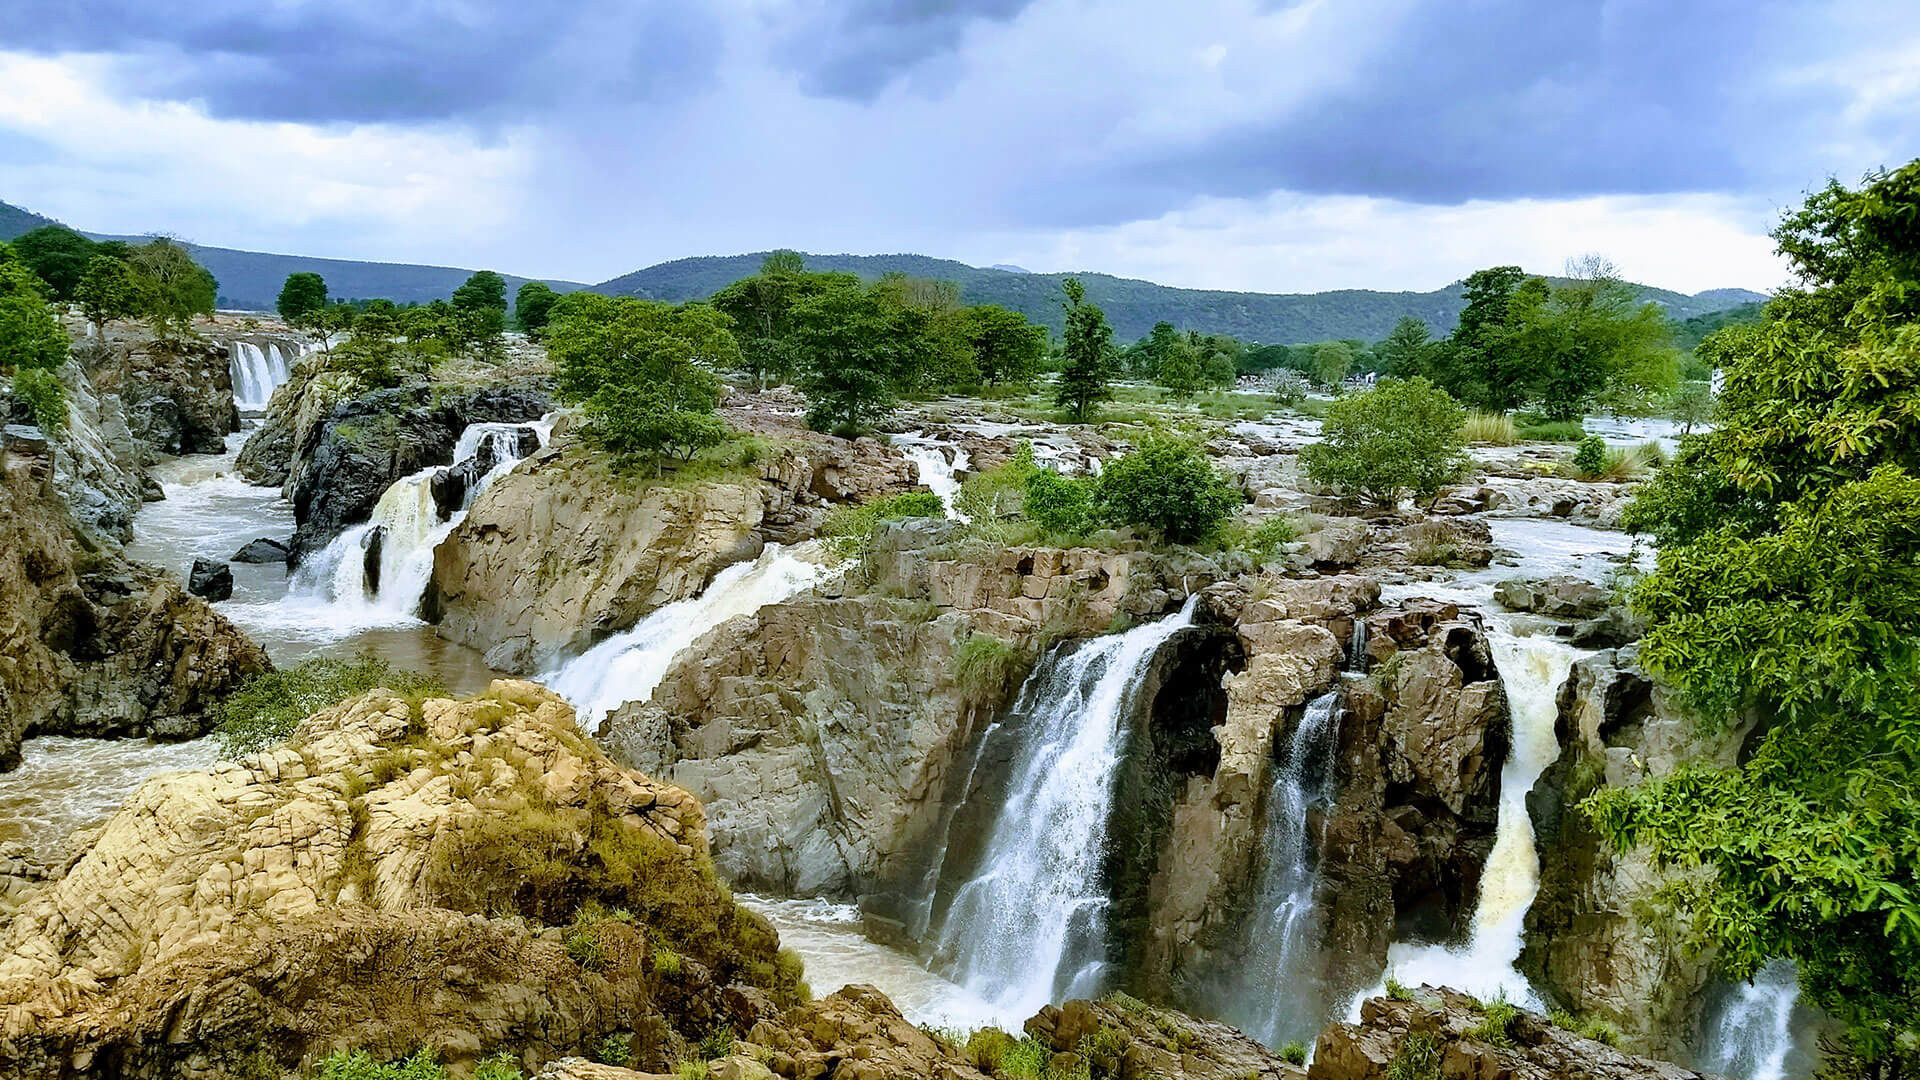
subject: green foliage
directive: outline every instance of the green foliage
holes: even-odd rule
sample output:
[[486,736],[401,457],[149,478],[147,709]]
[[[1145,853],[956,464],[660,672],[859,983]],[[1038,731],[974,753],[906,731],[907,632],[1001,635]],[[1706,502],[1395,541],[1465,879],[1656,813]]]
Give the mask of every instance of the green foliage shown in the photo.
[[1046,532],[1071,536],[1083,533],[1092,526],[1093,484],[1085,477],[1067,476],[1048,468],[1035,468],[1026,477],[1023,507],[1026,517]]
[[1664,408],[1667,415],[1672,421],[1680,426],[1682,437],[1690,435],[1695,427],[1705,426],[1713,421],[1715,400],[1707,381],[1689,381],[1677,384],[1665,397]]
[[125,258],[115,255],[99,254],[90,260],[76,288],[76,297],[87,318],[97,326],[114,319],[127,318],[139,313],[131,272]]
[[451,294],[450,302],[454,311],[472,311],[480,309],[494,309],[504,313],[507,305],[504,279],[496,271],[484,270],[473,274]]
[[404,695],[422,697],[446,692],[434,678],[392,667],[388,661],[369,654],[350,660],[314,658],[293,667],[257,675],[238,691],[228,696],[211,709],[215,738],[226,756],[235,757],[284,741],[304,717],[351,697],[381,686]]
[[709,1080],[711,1070],[708,1063],[702,1060],[687,1059],[677,1062],[674,1067],[674,1075],[677,1080]]
[[1111,397],[1111,382],[1116,361],[1112,330],[1102,309],[1086,300],[1084,287],[1077,278],[1067,278],[1061,283],[1067,302],[1062,366],[1057,378],[1054,397],[1056,405],[1069,411],[1076,421],[1085,423],[1097,405]]
[[966,309],[968,339],[973,351],[973,362],[981,380],[989,385],[1008,384],[1018,386],[1030,383],[1039,372],[1048,344],[1047,330],[1028,321],[1025,316],[996,305],[980,305]]
[[940,518],[945,516],[945,507],[940,497],[930,492],[906,492],[856,505],[837,508],[830,514],[820,530],[821,536],[828,539],[830,548],[842,557],[853,557],[864,553],[880,522],[913,517]]
[[1278,1054],[1283,1061],[1298,1066],[1303,1066],[1307,1063],[1308,1049],[1304,1043],[1298,1040],[1294,1040],[1287,1043],[1280,1048]]
[[473,1072],[471,1080],[525,1080],[518,1057],[508,1052],[502,1051],[480,1061]]
[[879,291],[841,288],[826,291],[795,306],[791,342],[800,361],[799,387],[808,400],[807,424],[813,429],[849,437],[864,434],[892,410],[903,375],[913,361],[910,341],[901,332],[901,316]]
[[630,298],[610,298],[591,293],[573,293],[556,303],[547,333],[549,356],[554,363],[557,392],[563,400],[584,403],[589,435],[614,454],[652,459],[658,475],[663,457],[672,456],[689,462],[694,455],[723,441],[726,429],[715,416],[722,387],[712,368],[734,362],[739,352],[722,314],[703,304],[678,308]]
[[1076,1046],[1076,1052],[1092,1080],[1119,1080],[1123,1073],[1123,1063],[1130,1041],[1126,1033],[1116,1028],[1102,1024],[1093,1031],[1083,1035]]
[[654,947],[651,956],[652,971],[658,976],[669,979],[677,979],[683,971],[683,958],[679,953],[665,945]]
[[539,281],[528,281],[521,285],[515,297],[514,312],[514,321],[522,331],[537,337],[550,321],[552,310],[560,297],[549,285]]
[[1353,365],[1354,355],[1350,346],[1341,341],[1322,342],[1314,347],[1311,374],[1322,385],[1336,390],[1340,388]]
[[431,1050],[424,1049],[397,1063],[376,1063],[366,1051],[337,1052],[321,1060],[315,1074],[316,1080],[446,1080],[446,1073]]
[[1518,1007],[1506,1000],[1503,994],[1492,1001],[1485,1003],[1481,1009],[1481,1020],[1468,1032],[1468,1036],[1478,1038],[1498,1047],[1509,1047],[1513,1045],[1513,1028],[1520,1015]]
[[727,1057],[733,1053],[736,1036],[730,1027],[721,1026],[703,1036],[698,1045],[698,1052],[702,1058],[709,1061]]
[[1391,1000],[1405,1002],[1411,1002],[1414,998],[1412,990],[1401,983],[1390,973],[1384,979],[1384,988],[1386,996]]
[[36,424],[48,435],[58,434],[65,426],[68,416],[68,404],[65,385],[54,372],[42,369],[23,368],[16,371],[12,378],[12,392],[15,397],[27,403],[33,414]]
[[1389,380],[1364,393],[1348,396],[1330,406],[1322,431],[1322,441],[1304,448],[1300,456],[1310,478],[1346,494],[1363,496],[1382,506],[1394,507],[1409,495],[1428,500],[1461,475],[1466,461],[1461,433],[1465,415],[1452,398],[1422,377],[1406,380]]
[[69,339],[41,293],[39,282],[26,266],[12,257],[6,245],[0,243],[0,368],[16,371],[52,369],[66,361]]
[[[424,374],[425,366],[418,354],[404,350],[395,338],[398,331],[396,319],[382,313],[369,312],[355,319],[350,339],[330,351],[329,368],[350,374],[366,388],[380,388],[398,386],[410,376]],[[321,316],[310,314],[302,321],[310,326]]]
[[1409,316],[1396,323],[1392,332],[1377,345],[1374,351],[1384,373],[1401,378],[1409,378],[1420,374],[1426,369],[1428,352],[1434,347],[1431,332],[1425,321]]
[[1238,489],[1214,467],[1201,446],[1188,440],[1155,435],[1143,439],[1135,450],[1107,463],[1093,485],[1093,512],[1096,519],[1110,524],[1146,527],[1173,543],[1190,543],[1214,535],[1244,500]]
[[964,1057],[978,1069],[990,1075],[998,1075],[1001,1071],[1008,1053],[1018,1042],[1005,1032],[997,1028],[989,1027],[977,1030],[968,1035],[962,1053]]
[[276,306],[278,313],[289,325],[302,326],[315,314],[328,306],[327,286],[322,276],[314,272],[296,272],[288,275],[279,294]]
[[1772,957],[1795,962],[1805,996],[1845,1029],[1842,1054],[1873,1075],[1911,1068],[1920,1034],[1920,847],[1920,514],[1920,229],[1920,161],[1850,191],[1836,184],[1814,194],[1774,232],[1802,283],[1770,301],[1764,322],[1721,329],[1701,347],[1726,374],[1716,430],[1693,437],[1629,507],[1628,523],[1659,538],[1658,569],[1635,586],[1633,604],[1651,619],[1641,661],[1712,726],[1759,715],[1761,731],[1736,768],[1692,765],[1636,788],[1603,788],[1582,804],[1601,834],[1622,847],[1644,843],[1662,863],[1708,869],[1668,887],[1662,899],[1695,944],[1713,945],[1728,975],[1745,979]]
[[1476,410],[1468,412],[1460,432],[1464,442],[1500,446],[1509,446],[1515,444],[1519,438],[1513,418],[1507,413],[1489,413]]
[[74,299],[79,285],[92,258],[100,252],[101,245],[64,226],[50,224],[15,237],[11,242],[14,252],[20,259],[46,287],[50,298],[63,301]]
[[152,324],[157,335],[164,339],[179,340],[191,334],[191,323],[196,316],[212,314],[218,285],[211,275],[194,261],[183,246],[167,238],[154,238],[146,244],[132,248],[127,255],[129,282],[137,313]]
[[1385,1080],[1440,1080],[1441,1047],[1433,1035],[1424,1031],[1403,1036],[1386,1069]]
[[1012,1080],[1048,1080],[1052,1056],[1052,1048],[1030,1036],[1005,1047],[1001,1055],[997,1075]]
[[631,1044],[633,1035],[628,1032],[617,1032],[606,1035],[595,1048],[594,1059],[600,1063],[623,1068],[632,1062]]
[[1578,442],[1586,435],[1582,422],[1576,420],[1562,421],[1547,421],[1530,414],[1522,414],[1516,421],[1518,439],[1525,441]]
[[995,636],[977,631],[968,633],[957,648],[954,665],[956,680],[970,697],[978,698],[987,696],[1008,686],[1026,665],[1029,658],[1022,650]]
[[1577,473],[1584,477],[1593,477],[1600,473],[1605,464],[1607,447],[1603,439],[1596,435],[1588,435],[1580,440],[1572,458],[1572,464]]

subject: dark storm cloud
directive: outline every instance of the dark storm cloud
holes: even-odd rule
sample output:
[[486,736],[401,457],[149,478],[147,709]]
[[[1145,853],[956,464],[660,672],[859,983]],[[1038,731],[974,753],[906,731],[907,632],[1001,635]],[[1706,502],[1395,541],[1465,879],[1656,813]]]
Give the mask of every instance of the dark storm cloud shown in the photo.
[[343,2],[282,5],[216,0],[174,7],[147,0],[29,0],[0,6],[0,40],[7,48],[44,53],[103,52],[120,55],[119,77],[129,90],[141,95],[203,101],[214,115],[289,121],[430,121],[486,115],[510,116],[574,101],[664,101],[707,82],[720,48],[720,27],[696,5],[600,3],[552,5],[462,4],[416,0],[387,3]]
[[789,38],[785,54],[802,75],[802,88],[815,95],[861,101],[871,100],[889,83],[926,61],[955,50],[967,25],[979,20],[1006,21],[1028,7],[1034,0],[860,0],[809,22]]
[[1273,115],[1120,169],[1102,202],[1118,218],[1156,212],[1200,194],[1252,197],[1276,190],[1379,196],[1429,203],[1508,198],[1747,190],[1783,183],[1803,185],[1808,145],[1847,101],[1832,83],[1779,81],[1785,70],[1834,58],[1835,32],[1811,4],[1711,1],[1691,3],[1576,0],[1427,4],[1396,25],[1385,49],[1357,53],[1351,77]]

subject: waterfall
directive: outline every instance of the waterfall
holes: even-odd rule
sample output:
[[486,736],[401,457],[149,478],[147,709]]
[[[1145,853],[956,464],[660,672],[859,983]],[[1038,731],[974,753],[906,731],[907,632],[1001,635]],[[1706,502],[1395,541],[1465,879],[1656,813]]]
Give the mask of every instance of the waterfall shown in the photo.
[[1796,971],[1790,962],[1776,960],[1763,967],[1751,982],[1738,985],[1717,1011],[1717,1018],[1708,1024],[1709,1040],[1705,1066],[1709,1071],[1737,1080],[1783,1080],[1788,1075],[1787,1060],[1795,1048],[1793,1016],[1799,993]]
[[[538,442],[545,439],[544,429],[538,424],[475,423],[465,428],[457,440],[453,466],[430,466],[393,482],[383,493],[367,522],[345,529],[321,553],[303,562],[290,585],[290,596],[327,599],[357,620],[379,623],[414,619],[432,571],[434,549],[457,527],[481,491],[516,465],[526,449],[521,433],[532,430]],[[461,482],[457,509],[449,509],[443,497],[448,476],[472,476]]]
[[229,342],[229,363],[235,406],[244,411],[260,411],[266,408],[273,391],[290,379],[290,363],[277,344],[270,341],[264,346],[241,340]]
[[[920,434],[909,436],[896,436],[894,441],[903,446],[906,456],[915,464],[917,480],[941,498],[947,518],[964,522],[970,519],[956,508],[955,499],[961,486],[956,474],[970,466],[970,459],[966,449]],[[950,461],[947,455],[948,447],[953,453]]]
[[[1486,1000],[1503,994],[1512,1002],[1536,1009],[1544,1007],[1526,979],[1514,968],[1523,946],[1524,918],[1539,888],[1539,862],[1525,799],[1538,778],[1560,753],[1555,731],[1559,692],[1580,652],[1545,636],[1521,637],[1490,628],[1488,637],[1510,703],[1511,748],[1502,773],[1495,842],[1482,874],[1469,942],[1459,947],[1396,944],[1389,950],[1389,971],[1404,985],[1446,985]],[[1356,1013],[1361,1000],[1380,992],[1378,988],[1358,995],[1352,1006]]]
[[1247,926],[1245,953],[1224,1009],[1227,1020],[1272,1047],[1297,1038],[1310,1043],[1326,1021],[1310,965],[1316,946],[1310,914],[1318,881],[1316,850],[1307,828],[1309,810],[1333,799],[1333,762],[1338,740],[1337,689],[1307,704],[1275,773],[1268,795],[1262,856],[1255,882],[1255,899]]
[[955,895],[941,928],[938,951],[951,959],[950,976],[1009,1016],[1027,1016],[1045,1003],[1099,993],[1105,975],[1107,894],[1102,872],[1114,783],[1127,737],[1125,718],[1155,653],[1177,631],[1191,624],[1196,598],[1191,596],[1178,614],[1065,651],[1050,652],[1027,680],[1004,727],[1017,742],[1011,783],[987,839],[978,872]]
[[674,657],[700,637],[727,620],[791,598],[826,574],[826,567],[807,557],[808,550],[790,551],[771,543],[755,561],[736,563],[720,571],[699,596],[659,607],[626,631],[616,634],[542,676],[543,682],[574,704],[580,716],[596,726],[613,710],[626,702],[646,700],[661,680]]

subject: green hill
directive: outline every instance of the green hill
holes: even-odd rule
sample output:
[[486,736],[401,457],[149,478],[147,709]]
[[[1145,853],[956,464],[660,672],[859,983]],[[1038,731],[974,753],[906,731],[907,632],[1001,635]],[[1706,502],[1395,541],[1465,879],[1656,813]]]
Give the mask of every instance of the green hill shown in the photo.
[[[1420,317],[1439,335],[1451,330],[1464,303],[1459,283],[1430,292],[1331,291],[1304,295],[1186,289],[1097,273],[1081,273],[1089,299],[1104,307],[1121,341],[1137,339],[1163,318],[1181,328],[1228,334],[1246,341],[1294,343],[1341,338],[1380,339],[1404,316]],[[909,254],[872,256],[808,254],[805,263],[811,270],[849,272],[870,279],[894,272],[958,283],[966,303],[998,303],[1058,330],[1063,322],[1060,281],[1068,275],[981,268],[954,261]],[[677,302],[706,297],[733,281],[756,272],[765,253],[698,257],[663,262],[590,287],[596,292]],[[1677,321],[1766,298],[1762,294],[1740,289],[1715,289],[1694,296],[1642,285],[1644,296],[1662,304]]]

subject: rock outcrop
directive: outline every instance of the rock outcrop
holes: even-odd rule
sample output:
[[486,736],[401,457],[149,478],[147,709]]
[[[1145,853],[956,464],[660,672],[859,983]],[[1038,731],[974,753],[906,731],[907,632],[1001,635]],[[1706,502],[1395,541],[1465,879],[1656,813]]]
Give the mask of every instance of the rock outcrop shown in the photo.
[[1639,667],[1635,647],[1599,652],[1576,663],[1560,695],[1557,732],[1563,751],[1528,795],[1528,806],[1541,859],[1541,887],[1526,917],[1526,942],[1520,964],[1539,987],[1570,1012],[1604,1018],[1617,1026],[1627,1047],[1664,1056],[1681,1056],[1698,1027],[1712,977],[1712,956],[1688,953],[1672,929],[1648,909],[1655,892],[1684,872],[1658,868],[1645,850],[1617,851],[1603,842],[1576,806],[1602,786],[1630,786],[1671,772],[1684,761],[1726,766],[1735,764],[1752,724],[1710,732],[1681,710],[1667,689]]
[[0,771],[17,766],[19,740],[29,733],[187,737],[204,731],[206,709],[222,694],[270,666],[266,654],[202,600],[189,596],[168,576],[122,558],[113,547],[95,543],[76,527],[51,481],[56,462],[44,438],[28,438],[9,427],[5,449],[0,451]]
[[1504,1021],[1471,999],[1450,990],[1421,987],[1409,1002],[1377,997],[1362,1004],[1359,1024],[1335,1024],[1319,1036],[1307,1080],[1384,1080],[1399,1076],[1521,1080],[1712,1080],[1669,1063],[1632,1056],[1601,1042],[1556,1027],[1537,1015],[1518,1011]]
[[81,364],[70,360],[57,371],[67,395],[67,419],[52,437],[39,432],[31,409],[0,386],[1,416],[7,424],[33,428],[50,459],[52,484],[65,502],[75,523],[101,542],[124,543],[131,539],[131,520],[149,490],[145,466],[146,451],[128,429],[118,396],[98,392]]
[[685,792],[616,768],[575,729],[569,706],[533,684],[498,681],[480,698],[411,701],[379,689],[307,718],[286,745],[210,769],[153,778],[100,830],[70,869],[27,899],[0,940],[0,1072],[28,1078],[90,1075],[236,1077],[305,1066],[332,1051],[358,1048],[389,1059],[425,1046],[456,1065],[505,1047],[532,1061],[580,1053],[612,1034],[628,1038],[635,1063],[659,1071],[717,1027],[744,1032],[796,995],[798,966],[777,959],[773,930],[729,899],[706,862],[701,807]]
[[199,338],[176,342],[161,341],[134,324],[113,324],[106,336],[76,347],[75,353],[102,394],[116,395],[123,408],[127,424],[134,436],[157,454],[224,454],[226,435],[239,430],[239,417],[234,402],[227,346]]

